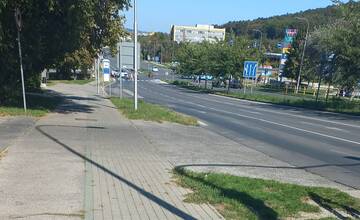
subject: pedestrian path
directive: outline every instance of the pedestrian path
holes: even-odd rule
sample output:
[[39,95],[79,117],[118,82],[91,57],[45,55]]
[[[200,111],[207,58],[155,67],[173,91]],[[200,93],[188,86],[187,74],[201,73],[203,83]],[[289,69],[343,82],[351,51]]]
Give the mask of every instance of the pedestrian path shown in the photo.
[[4,150],[20,136],[26,132],[28,128],[34,125],[35,121],[35,119],[30,117],[0,117],[0,152]]
[[0,219],[20,218],[25,219],[120,219],[218,219],[222,218],[214,208],[207,204],[190,204],[183,201],[189,190],[179,187],[172,178],[171,171],[173,167],[166,159],[158,155],[155,148],[131,122],[120,115],[109,100],[94,95],[95,87],[89,85],[83,86],[59,84],[53,87],[56,91],[67,95],[67,101],[59,108],[58,113],[50,115],[38,121],[34,129],[9,148],[9,153],[0,163]]

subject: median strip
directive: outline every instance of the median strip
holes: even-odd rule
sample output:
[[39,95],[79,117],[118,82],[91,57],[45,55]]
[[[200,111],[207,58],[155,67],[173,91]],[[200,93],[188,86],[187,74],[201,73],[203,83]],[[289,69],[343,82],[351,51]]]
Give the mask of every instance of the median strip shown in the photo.
[[164,122],[171,122],[186,125],[198,126],[198,122],[195,118],[181,114],[171,110],[168,108],[144,102],[143,100],[139,100],[138,107],[137,111],[134,110],[134,104],[133,100],[127,99],[111,98],[112,103],[118,108],[120,112],[124,114],[128,118],[134,120],[138,120],[153,121],[161,123]]

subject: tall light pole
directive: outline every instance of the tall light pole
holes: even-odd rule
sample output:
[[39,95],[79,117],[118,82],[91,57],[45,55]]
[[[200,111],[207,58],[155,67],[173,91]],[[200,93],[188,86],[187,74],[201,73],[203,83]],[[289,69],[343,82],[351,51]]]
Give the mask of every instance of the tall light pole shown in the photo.
[[305,40],[304,45],[301,61],[298,77],[297,82],[296,93],[300,92],[299,91],[301,76],[302,69],[303,65],[304,59],[307,43],[309,31],[309,22],[307,18],[300,17],[296,17],[296,19],[304,21],[307,23],[307,27]]
[[21,43],[20,34],[22,26],[22,22],[20,9],[18,8],[16,8],[15,11],[15,19],[17,27],[18,33],[18,38],[17,36],[19,54],[20,65],[21,77],[22,85],[23,101],[24,111],[27,112],[26,96],[25,92],[24,77],[22,59]]
[[138,54],[137,41],[138,41],[137,37],[138,32],[137,27],[137,11],[136,0],[134,0],[134,38],[134,109],[137,110],[138,108],[138,94],[137,81],[138,63]]

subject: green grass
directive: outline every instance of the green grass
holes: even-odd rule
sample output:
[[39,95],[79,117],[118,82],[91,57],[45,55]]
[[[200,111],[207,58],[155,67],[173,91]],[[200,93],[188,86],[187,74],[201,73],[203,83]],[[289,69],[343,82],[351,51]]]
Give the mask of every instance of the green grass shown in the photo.
[[89,80],[49,80],[47,84],[47,86],[52,86],[59,83],[69,84],[84,85],[89,83],[95,80],[91,79],[87,79]]
[[28,93],[27,98],[27,113],[25,113],[23,108],[22,97],[14,98],[10,101],[0,106],[0,116],[15,116],[24,115],[36,117],[41,117],[52,111],[61,103],[62,99],[61,97],[55,96],[51,96],[44,94],[33,94],[29,95]]
[[133,100],[127,99],[111,98],[112,103],[128,118],[131,119],[136,120],[155,121],[160,123],[165,121],[170,122],[186,125],[190,125],[194,126],[197,125],[197,121],[195,118],[184,115],[173,111],[167,108],[157,105],[152,104],[139,100],[138,107],[137,111],[134,110],[134,104]]
[[207,173],[196,173],[179,168],[174,171],[177,182],[184,187],[192,189],[193,193],[187,195],[186,201],[193,203],[210,203],[227,219],[284,219],[288,217],[300,217],[300,212],[312,213],[316,214],[320,211],[319,206],[312,205],[306,202],[311,199],[319,204],[330,207],[332,209],[343,210],[347,209],[352,210],[360,210],[360,200],[352,197],[347,194],[335,189],[316,187],[307,187],[298,185],[282,183],[275,181],[234,176],[225,174]]

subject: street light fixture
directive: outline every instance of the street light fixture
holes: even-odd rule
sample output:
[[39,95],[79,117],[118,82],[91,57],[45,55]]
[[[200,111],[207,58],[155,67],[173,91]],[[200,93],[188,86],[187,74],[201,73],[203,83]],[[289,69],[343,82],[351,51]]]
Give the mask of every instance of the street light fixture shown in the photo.
[[305,40],[304,45],[301,61],[298,77],[297,82],[296,93],[300,92],[299,91],[301,76],[302,69],[303,65],[304,59],[307,43],[309,31],[309,20],[307,18],[301,17],[296,17],[296,19],[304,21],[307,23],[307,28]]

